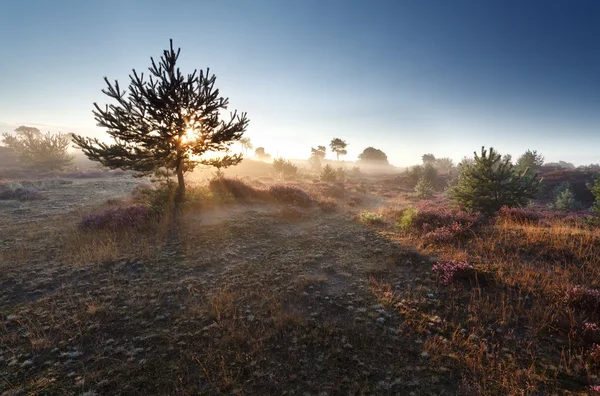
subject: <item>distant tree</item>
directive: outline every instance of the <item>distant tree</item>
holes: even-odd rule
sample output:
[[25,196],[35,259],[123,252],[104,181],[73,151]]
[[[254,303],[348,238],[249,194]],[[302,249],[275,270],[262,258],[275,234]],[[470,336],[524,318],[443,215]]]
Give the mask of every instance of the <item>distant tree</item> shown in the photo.
[[423,154],[422,157],[422,162],[424,165],[427,164],[434,164],[436,160],[435,156],[434,155],[429,153],[430,154]]
[[75,157],[67,152],[70,144],[70,138],[65,134],[60,133],[53,134],[49,132],[44,135],[39,134],[33,130],[22,130],[16,135],[4,133],[2,142],[9,148],[13,150],[22,164],[36,170],[60,170],[71,165],[74,158]]
[[315,149],[316,148],[311,148],[311,154],[309,158],[309,163],[314,170],[319,171],[321,168],[321,164],[324,159],[325,159],[326,153],[326,147],[324,146],[319,146]]
[[[175,51],[171,40],[169,49],[164,51],[158,63],[151,57],[150,80],[133,70],[127,92],[122,90],[117,80],[113,84],[105,77],[107,88],[102,92],[117,103],[106,106],[103,110],[96,102],[93,113],[99,126],[106,128],[108,133],[114,140],[114,144],[106,144],[98,140],[78,136],[74,137],[75,144],[81,148],[90,160],[99,162],[110,168],[130,169],[143,174],[150,174],[160,170],[173,171],[177,177],[176,203],[185,200],[185,173],[191,171],[198,164],[214,165],[219,169],[238,164],[242,159],[241,154],[229,155],[227,149],[241,139],[249,123],[245,113],[238,115],[235,110],[225,122],[220,116],[228,107],[229,99],[219,96],[219,90],[215,88],[216,75],[209,75],[209,69],[200,72],[196,70],[184,77],[177,65],[181,49]],[[224,152],[223,157],[206,160],[201,157],[208,152]]]
[[332,168],[329,164],[322,168],[323,169],[320,176],[321,180],[325,182],[335,182],[337,178],[337,174],[333,167]]
[[576,168],[574,164],[572,163],[567,162],[563,161],[560,161],[556,162],[552,162],[543,164],[546,166],[564,169],[574,169]]
[[336,153],[337,162],[339,159],[340,155],[346,155],[347,153],[346,146],[347,148],[347,143],[341,139],[337,138],[334,138],[330,143],[330,147],[332,151],[332,152]]
[[18,136],[32,136],[37,138],[41,138],[42,134],[38,128],[26,126],[22,125],[15,129],[15,134]]
[[387,156],[382,150],[376,149],[372,147],[367,147],[369,148],[364,149],[362,153],[358,157],[360,162],[367,163],[379,164],[383,164],[388,165],[388,161]]
[[512,164],[512,155],[510,154],[506,154],[502,156],[502,161],[507,161]]
[[297,173],[297,166],[290,161],[282,158],[278,158],[273,161],[273,165],[275,172],[285,179],[291,179],[295,177]]
[[530,169],[521,173],[516,172],[513,166],[507,159],[501,160],[501,156],[491,148],[487,151],[483,146],[480,155],[475,153],[474,162],[465,164],[460,166],[460,173],[456,182],[448,191],[449,198],[468,210],[489,214],[493,214],[503,206],[513,207],[526,205],[529,201],[537,196],[539,183],[534,172]]
[[263,161],[267,161],[271,159],[271,155],[266,153],[264,147],[257,147],[255,151],[255,155],[258,159]]
[[532,150],[527,150],[524,154],[520,156],[517,160],[515,167],[517,171],[522,172],[527,169],[531,169],[532,171],[536,171],[543,165],[544,161],[544,157],[535,150],[531,151]]
[[247,155],[248,150],[252,150],[253,149],[253,145],[249,137],[242,137],[239,141],[239,142],[241,146],[244,151],[244,155],[248,156]]
[[454,161],[450,158],[438,158],[437,160],[436,158],[434,165],[437,170],[441,173],[448,175],[450,175],[455,166],[454,165]]

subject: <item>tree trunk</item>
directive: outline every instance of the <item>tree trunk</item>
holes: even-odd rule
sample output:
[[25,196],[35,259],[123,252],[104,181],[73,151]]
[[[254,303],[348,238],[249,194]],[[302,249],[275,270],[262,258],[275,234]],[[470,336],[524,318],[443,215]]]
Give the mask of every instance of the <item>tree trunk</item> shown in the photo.
[[178,166],[176,172],[177,172],[178,186],[176,194],[176,203],[178,204],[184,202],[185,198],[185,185],[183,172],[182,161],[181,161]]

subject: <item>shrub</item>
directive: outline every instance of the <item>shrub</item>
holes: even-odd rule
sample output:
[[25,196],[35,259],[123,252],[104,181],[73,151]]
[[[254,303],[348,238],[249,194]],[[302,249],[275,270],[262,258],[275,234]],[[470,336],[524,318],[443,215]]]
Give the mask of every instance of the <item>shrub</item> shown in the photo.
[[380,215],[372,212],[364,211],[360,213],[360,215],[359,220],[363,223],[371,225],[380,225],[384,223],[383,217]]
[[0,200],[14,200],[23,201],[38,200],[43,199],[42,195],[36,188],[32,187],[26,187],[22,186],[12,187],[8,184],[0,184]]
[[345,194],[345,189],[344,185],[340,183],[336,183],[332,185],[322,183],[319,185],[320,189],[320,193],[324,195],[325,196],[335,198],[343,198]]
[[594,184],[589,183],[587,184],[587,188],[591,191],[595,198],[595,200],[591,208],[591,210],[595,215],[600,216],[600,178],[599,178],[594,181]]
[[132,206],[106,208],[102,212],[84,216],[80,223],[80,228],[87,230],[93,230],[106,229],[110,230],[133,229],[138,229],[144,227],[152,217],[152,212],[149,207],[142,205],[130,205]]
[[473,267],[467,262],[463,261],[450,260],[448,261],[441,261],[437,263],[433,266],[433,272],[437,274],[441,281],[445,284],[451,284],[464,279],[469,279],[472,275],[474,271]]
[[283,217],[287,219],[297,220],[306,217],[305,213],[299,208],[294,206],[286,206],[281,209],[280,214]]
[[581,309],[585,311],[592,312],[596,312],[600,310],[600,291],[595,289],[591,289],[581,286],[576,286],[566,291],[564,299],[565,303],[570,306],[574,308]]
[[336,178],[335,180],[340,183],[344,183],[346,179],[346,173],[344,168],[342,167],[338,167],[336,170]]
[[566,189],[556,196],[553,206],[555,209],[567,211],[579,209],[581,205],[575,198],[574,194],[570,189]]
[[337,203],[333,200],[323,200],[318,203],[319,208],[324,212],[327,213],[334,212],[337,208]]
[[222,197],[231,196],[236,199],[249,199],[261,197],[261,192],[240,179],[234,178],[214,178],[209,181],[209,190],[214,193]]
[[469,227],[482,223],[483,217],[476,213],[469,213],[449,206],[447,202],[441,201],[421,201],[416,205],[417,213],[413,220],[413,224],[414,228],[420,231],[429,232],[434,230],[440,227],[449,226],[456,222]]
[[278,158],[273,161],[273,166],[276,173],[286,180],[294,178],[297,174],[298,169],[296,165],[295,165],[290,161],[282,158]]
[[154,186],[143,184],[136,186],[132,191],[132,202],[136,204],[140,204],[147,207],[155,214],[162,214],[169,210],[172,206],[174,202],[175,191],[175,187],[174,183],[164,182]]
[[361,200],[359,197],[353,196],[349,198],[348,198],[346,202],[347,205],[351,207],[354,207],[360,205],[361,201]]
[[320,179],[325,182],[335,182],[337,177],[337,172],[329,164],[324,167],[323,168],[320,175]]
[[314,199],[307,193],[301,189],[295,186],[278,184],[269,187],[268,192],[275,200],[283,203],[292,204],[301,207],[308,207],[314,204]]
[[424,177],[422,177],[417,183],[414,189],[416,197],[420,199],[426,199],[432,197],[434,194],[434,188],[430,181],[429,181]]
[[504,219],[512,221],[518,223],[537,222],[541,216],[538,212],[529,208],[510,208],[504,205],[498,212],[498,217]]
[[404,210],[400,219],[400,221],[398,225],[402,230],[407,231],[414,226],[414,221],[417,215],[418,215],[418,211],[414,208],[412,207],[408,207],[408,208]]
[[517,207],[526,205],[529,201],[537,196],[539,185],[536,174],[530,172],[520,173],[515,172],[509,158],[501,160],[501,156],[491,148],[488,152],[483,146],[480,155],[475,154],[475,160],[472,164],[461,165],[459,175],[455,185],[450,188],[448,192],[449,198],[468,210],[480,212],[487,214],[495,214],[502,206]]
[[[461,239],[468,235],[471,229],[471,225],[465,225],[458,222],[455,222],[451,224],[452,225],[439,227],[431,231],[426,231],[423,237],[425,241],[429,242],[440,243],[444,243],[451,242],[456,240]],[[427,230],[427,227],[424,228]]]
[[439,177],[437,169],[430,163],[423,165],[418,165],[411,168],[406,171],[409,181],[411,185],[416,187],[420,180],[424,180],[428,182],[433,188],[439,184]]

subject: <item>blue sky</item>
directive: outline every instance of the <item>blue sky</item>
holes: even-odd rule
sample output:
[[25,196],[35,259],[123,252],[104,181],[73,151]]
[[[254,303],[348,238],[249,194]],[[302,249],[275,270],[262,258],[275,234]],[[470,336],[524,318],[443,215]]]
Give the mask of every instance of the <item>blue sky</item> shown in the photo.
[[42,124],[90,135],[102,136],[91,114],[93,102],[105,103],[103,76],[125,82],[132,68],[146,70],[150,56],[159,57],[171,37],[182,48],[181,67],[184,72],[209,66],[216,75],[221,93],[230,98],[231,108],[247,112],[251,121],[248,133],[255,145],[264,146],[270,154],[293,158],[308,157],[311,146],[326,145],[334,136],[347,140],[350,160],[369,145],[385,150],[394,165],[415,164],[425,151],[458,159],[485,144],[516,156],[529,148],[541,151],[549,161],[564,160],[580,164],[600,161],[600,2],[595,0],[547,1],[416,0],[412,1],[203,1],[19,1],[0,1],[0,48],[4,57],[0,65],[0,122],[11,124]]

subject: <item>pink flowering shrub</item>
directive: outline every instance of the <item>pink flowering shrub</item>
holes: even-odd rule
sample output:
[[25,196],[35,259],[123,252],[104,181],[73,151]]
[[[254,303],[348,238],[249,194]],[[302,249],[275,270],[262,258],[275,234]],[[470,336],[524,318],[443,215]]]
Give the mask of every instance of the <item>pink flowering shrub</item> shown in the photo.
[[435,264],[432,269],[438,276],[444,284],[451,284],[461,280],[470,278],[472,275],[474,270],[472,266],[465,261],[448,260],[450,261],[441,261]]
[[426,242],[441,243],[446,243],[468,237],[473,234],[474,230],[483,223],[483,218],[478,214],[468,213],[457,208],[447,201],[441,200],[420,201],[410,213],[410,216],[403,216],[401,223],[401,228],[406,231],[414,233],[422,237]]
[[570,306],[576,308],[592,312],[596,311],[600,311],[600,290],[592,289],[587,288],[582,286],[576,286],[566,291],[564,299],[565,303]]
[[80,228],[87,230],[110,229],[108,230],[134,229],[143,228],[152,217],[152,210],[146,206],[140,205],[132,205],[123,207],[113,207],[107,208],[100,212],[84,216],[80,223]]
[[591,395],[600,395],[600,385],[592,385],[588,387],[588,389]]
[[441,243],[445,243],[460,239],[468,235],[471,229],[472,223],[466,224],[462,224],[458,222],[455,222],[448,226],[442,226],[430,231],[426,231],[430,228],[428,224],[424,224],[424,230],[423,239],[428,242]]
[[597,368],[600,367],[600,345],[596,344],[593,344],[589,352],[588,353],[588,358],[591,365]]

